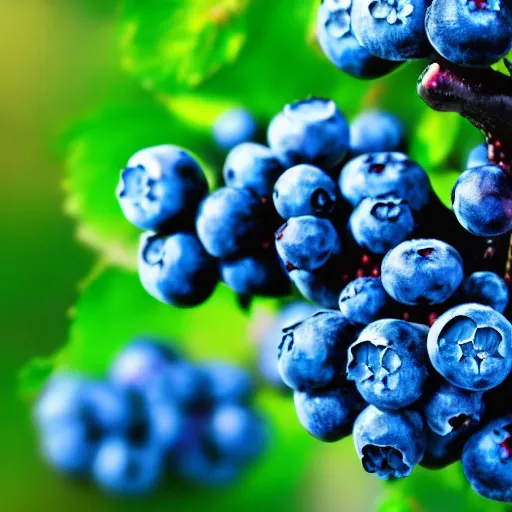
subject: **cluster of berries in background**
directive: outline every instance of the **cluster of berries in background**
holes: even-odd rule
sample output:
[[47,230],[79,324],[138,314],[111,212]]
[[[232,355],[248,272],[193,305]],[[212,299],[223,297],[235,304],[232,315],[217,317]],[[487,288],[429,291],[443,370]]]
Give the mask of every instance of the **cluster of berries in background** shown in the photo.
[[43,455],[53,467],[63,473],[77,477],[91,478],[101,489],[114,494],[142,494],[152,490],[162,483],[166,472],[178,482],[206,486],[224,485],[233,481],[264,451],[268,441],[267,425],[251,405],[255,389],[251,377],[242,369],[220,362],[196,364],[184,360],[166,346],[143,338],[130,344],[113,360],[107,380],[101,381],[70,373],[57,373],[50,380],[35,406],[35,420],[39,431]]

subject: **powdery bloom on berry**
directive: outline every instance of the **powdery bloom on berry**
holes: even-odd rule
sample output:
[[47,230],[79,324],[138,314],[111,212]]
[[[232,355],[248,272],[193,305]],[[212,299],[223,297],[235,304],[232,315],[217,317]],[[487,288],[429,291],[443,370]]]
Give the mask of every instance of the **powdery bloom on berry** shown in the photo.
[[369,8],[371,15],[376,19],[385,19],[389,24],[402,23],[406,23],[408,17],[412,14],[414,7],[411,0],[376,0],[370,3]]

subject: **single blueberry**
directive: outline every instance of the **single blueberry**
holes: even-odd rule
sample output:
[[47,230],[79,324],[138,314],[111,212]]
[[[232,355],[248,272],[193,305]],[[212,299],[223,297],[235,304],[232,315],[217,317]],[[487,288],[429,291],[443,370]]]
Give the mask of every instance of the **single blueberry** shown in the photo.
[[426,426],[426,436],[427,440],[425,453],[420,465],[429,469],[441,469],[455,462],[461,458],[464,445],[467,440],[471,435],[471,431],[460,432],[454,431],[446,435],[438,435]]
[[338,301],[343,284],[339,276],[333,270],[332,265],[326,265],[326,267],[311,272],[309,271],[290,268],[289,275],[294,284],[303,297],[321,307],[329,309],[338,309]]
[[493,272],[487,271],[475,272],[466,278],[462,285],[462,296],[465,302],[475,302],[480,304],[487,305],[491,307],[500,313],[504,313],[509,301],[509,294],[508,287],[503,279]]
[[484,142],[472,149],[468,156],[465,167],[467,169],[471,169],[475,167],[480,167],[489,163],[488,153],[487,146]]
[[213,125],[213,136],[218,146],[224,150],[228,151],[235,147],[236,145],[254,140],[257,133],[257,124],[250,112],[242,108],[236,108],[227,111],[220,115],[215,121]]
[[255,386],[252,377],[248,372],[236,366],[226,363],[218,361],[212,361],[204,363],[200,366],[201,370],[206,376],[208,385],[208,394],[214,402],[221,403],[241,403],[249,401],[253,397]]

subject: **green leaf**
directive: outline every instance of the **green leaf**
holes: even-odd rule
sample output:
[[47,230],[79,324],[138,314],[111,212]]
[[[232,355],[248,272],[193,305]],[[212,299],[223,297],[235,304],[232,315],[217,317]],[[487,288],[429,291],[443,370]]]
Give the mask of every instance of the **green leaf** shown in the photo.
[[[200,135],[185,122],[170,115],[167,110],[145,93],[137,92],[107,104],[76,125],[68,135],[65,150],[65,171],[66,209],[77,221],[77,232],[80,239],[101,253],[106,260],[132,268],[136,266],[136,251],[140,231],[134,227],[124,218],[116,198],[115,193],[120,171],[134,152],[148,146],[170,143],[183,146],[192,151],[201,151],[201,158],[213,160],[215,154],[210,139]],[[208,166],[203,164],[211,185],[215,178]]]
[[512,62],[512,49],[507,55],[495,64],[491,66],[494,70],[502,73],[508,76],[511,76],[511,74],[505,63],[506,59],[509,63]]
[[[51,359],[55,369],[69,369],[101,378],[105,375],[115,354],[134,338],[143,335],[151,335],[164,340],[195,360],[220,359],[247,365],[254,359],[256,348],[247,342],[251,318],[238,308],[235,293],[220,285],[212,298],[199,308],[181,310],[159,303],[144,291],[136,275],[119,268],[98,268],[83,285],[73,315],[68,344]],[[293,510],[291,503],[294,499],[298,482],[308,466],[315,442],[300,425],[296,418],[292,398],[265,389],[258,395],[257,406],[271,424],[271,446],[261,460],[247,471],[236,486],[214,492],[172,485],[142,503],[139,510],[167,511],[170,503],[179,503],[180,510],[245,510],[249,504],[251,510],[271,509],[278,501],[283,510]],[[256,308],[275,309],[279,303],[275,300],[258,301]],[[34,362],[24,374],[29,375],[38,363]]]
[[238,56],[245,42],[247,26],[247,10],[251,0],[124,0],[121,30],[121,47],[123,54],[122,64],[124,68],[141,79],[147,87],[160,89],[163,83],[174,91],[182,87],[195,87],[227,65],[234,62]]

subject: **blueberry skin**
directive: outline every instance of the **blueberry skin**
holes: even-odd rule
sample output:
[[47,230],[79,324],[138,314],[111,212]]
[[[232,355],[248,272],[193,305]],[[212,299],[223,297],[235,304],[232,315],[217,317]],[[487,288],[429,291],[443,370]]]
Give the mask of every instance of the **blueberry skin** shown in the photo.
[[329,390],[323,390],[311,392],[303,392],[295,391],[294,396],[294,402],[298,418],[303,427],[314,437],[325,442],[333,442],[350,435],[356,417],[366,405],[357,391],[351,387],[345,387]]
[[443,436],[456,432],[462,432],[467,431],[479,424],[483,416],[485,409],[482,392],[478,392],[470,391],[458,388],[447,383],[442,383],[425,402],[424,409],[424,418],[429,428],[436,434]]
[[416,163],[408,158],[405,154],[397,152],[366,153],[353,159],[344,166],[339,179],[339,184],[342,195],[355,207],[366,197],[378,197],[390,195],[395,195],[407,201],[412,211],[418,211],[428,204],[431,192],[431,187],[429,179],[425,171]]
[[427,440],[425,453],[420,465],[429,469],[441,469],[455,462],[461,458],[464,445],[467,440],[470,436],[472,432],[462,432],[454,431],[446,435],[440,435],[435,433],[426,426],[426,436]]
[[165,453],[166,456],[172,456],[180,442],[183,435],[183,431],[186,426],[186,418],[178,403],[172,398],[166,398],[159,397],[151,400],[147,399],[147,425],[149,429],[148,435],[152,442],[159,446]]
[[349,126],[344,116],[332,100],[317,98],[311,98],[288,105],[270,121],[267,136],[269,145],[280,160],[283,166],[287,168],[303,163],[308,163],[327,170],[332,168],[341,162],[347,153],[349,146]]
[[114,494],[127,495],[134,495],[146,493],[156,488],[159,483],[164,471],[164,463],[162,451],[158,445],[141,445],[131,444],[126,438],[114,436],[102,441],[92,467],[92,474],[95,481],[101,488]]
[[199,208],[196,220],[196,228],[199,239],[208,253],[217,258],[224,258],[233,257],[243,252],[249,252],[263,242],[265,231],[265,221],[262,202],[248,190],[225,187],[215,191],[205,198]]
[[177,146],[163,145],[140,150],[129,159],[127,166],[122,172],[116,193],[123,212],[128,221],[143,230],[160,230],[178,226],[188,225],[192,223],[199,203],[208,192],[208,185],[202,169],[193,157],[187,152]]
[[289,219],[276,233],[276,248],[279,256],[288,270],[300,270],[313,271],[322,267],[332,258],[338,257],[341,253],[341,240],[333,224],[327,219],[322,219],[309,215]]
[[351,0],[323,0],[318,12],[317,23],[317,38],[320,45],[327,58],[342,71],[356,78],[363,79],[373,79],[386,75],[398,67],[400,63],[380,59],[372,54],[358,43],[351,30],[350,9],[352,4]]
[[241,295],[258,295],[274,297],[281,297],[289,295],[291,288],[291,281],[280,263],[278,255],[274,251],[270,251],[270,254],[261,253],[242,257],[236,259],[220,261],[220,270],[222,279],[232,290]]
[[429,304],[436,304],[443,303],[453,295],[463,280],[464,274],[462,259],[459,253],[451,246],[441,241],[432,239],[416,239],[403,242],[387,254],[382,262],[381,273],[382,283],[387,293],[398,302],[408,305]]
[[470,169],[461,174],[456,183],[452,192],[452,204],[455,215],[462,226],[471,233],[478,236],[496,236],[504,234],[512,230],[512,183],[509,176],[497,165],[486,165]]
[[329,309],[338,309],[338,300],[343,286],[339,280],[333,278],[329,269],[323,268],[313,272],[302,270],[293,270],[289,272],[289,276],[303,297],[321,307]]
[[405,410],[397,412],[381,411],[370,404],[356,419],[353,430],[353,435],[355,447],[364,469],[369,473],[375,473],[381,480],[392,480],[409,476],[414,466],[420,462],[424,455],[426,444],[426,435],[423,421],[420,414],[411,410]]
[[486,144],[482,143],[472,149],[468,156],[465,168],[470,169],[477,167],[481,167],[481,166],[489,164],[488,153]]
[[427,3],[425,0],[394,0],[390,3],[386,0],[352,0],[352,30],[360,45],[379,58],[394,61],[402,61],[427,57],[430,52],[430,48],[424,26],[424,21]]
[[381,198],[364,198],[353,211],[349,220],[349,229],[356,243],[362,248],[376,254],[385,254],[410,236],[415,226],[415,222],[409,206],[406,201],[394,196],[385,196]]
[[196,236],[190,233],[177,233],[169,236],[149,232],[142,235],[140,241],[138,266],[140,279],[143,286],[150,295],[162,302],[177,307],[190,307],[199,305],[208,299],[214,291],[218,281],[218,268],[216,260],[207,253]]
[[153,379],[163,372],[172,361],[176,360],[176,355],[167,347],[162,344],[152,340],[146,339],[138,339],[132,342],[117,354],[110,367],[109,374],[109,380],[119,386],[140,391],[145,389],[149,380]]
[[448,381],[455,386],[468,390],[479,391],[485,391],[497,386],[505,380],[512,368],[512,326],[504,316],[487,306],[476,304],[464,304],[450,309],[436,320],[429,332],[427,345],[430,359],[435,369]]
[[77,419],[64,419],[61,421],[53,424],[51,428],[42,430],[40,434],[41,439],[40,441],[42,454],[49,464],[57,470],[63,473],[78,475],[88,474],[97,449],[98,440],[86,423]]
[[458,65],[484,67],[491,65],[507,54],[512,47],[512,14],[508,1],[490,0],[481,7],[477,7],[473,0],[433,0],[426,13],[425,26],[430,43],[438,53],[448,60]]
[[512,441],[511,437],[512,425],[512,415],[506,415],[492,421],[469,439],[464,448],[462,455],[462,467],[466,477],[474,491],[486,498],[503,502],[512,502]]
[[273,195],[274,205],[279,215],[285,219],[308,215],[320,217],[329,217],[335,211],[339,198],[338,188],[335,182],[327,173],[316,167],[306,164],[302,164],[293,167],[284,172],[275,184]]
[[492,307],[494,309],[500,313],[504,313],[509,301],[509,293],[507,285],[503,279],[493,272],[487,271],[475,272],[466,278],[462,285],[462,295],[464,302],[474,302]]
[[401,320],[383,319],[374,322],[364,328],[355,342],[351,344],[348,350],[347,379],[355,382],[358,390],[367,402],[383,410],[395,410],[403,408],[413,403],[421,397],[425,389],[429,375],[428,355],[426,350],[427,328]]
[[215,403],[245,403],[252,399],[255,392],[255,385],[253,379],[249,373],[241,368],[230,364],[218,361],[210,361],[199,366],[206,377],[208,385],[208,394]]
[[406,138],[405,126],[399,118],[390,113],[376,110],[368,110],[358,115],[352,122],[350,126],[350,132],[351,152],[355,155],[374,152],[395,152],[404,150]]
[[263,453],[267,444],[268,436],[266,425],[262,418],[248,408],[235,404],[225,404],[215,408],[209,423],[207,437],[209,442],[222,458],[236,461],[242,465],[252,461]]
[[268,147],[255,143],[247,142],[236,146],[231,150],[226,159],[223,170],[223,174],[226,186],[237,188],[245,188],[250,190],[259,197],[270,197],[275,183],[284,170],[276,157]]
[[367,325],[374,321],[388,316],[391,312],[394,302],[384,289],[380,278],[376,277],[362,277],[350,282],[342,291],[339,297],[339,309],[344,316],[354,322]]
[[250,112],[242,108],[236,108],[227,111],[220,115],[215,121],[213,125],[213,133],[214,139],[219,147],[227,151],[242,143],[248,142],[254,139],[257,133],[257,124]]
[[358,326],[348,321],[341,313],[325,311],[316,314],[299,323],[284,330],[281,342],[278,347],[278,369],[283,380],[288,387],[298,391],[310,391],[324,388],[337,381],[344,380],[347,357],[347,349],[357,336]]

